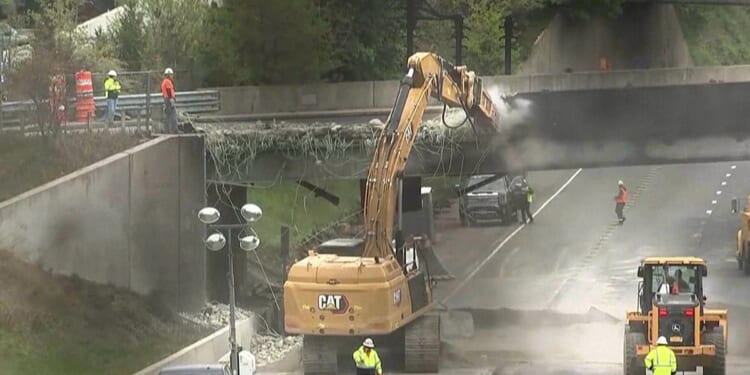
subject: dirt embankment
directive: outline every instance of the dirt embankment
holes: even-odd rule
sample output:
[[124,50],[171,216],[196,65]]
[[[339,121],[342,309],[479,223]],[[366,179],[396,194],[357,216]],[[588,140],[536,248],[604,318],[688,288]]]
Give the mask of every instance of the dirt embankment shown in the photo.
[[37,266],[22,262],[6,252],[0,250],[0,352],[0,374],[129,374],[167,355],[207,334],[209,330],[188,322],[174,314],[158,302],[156,296],[145,298],[115,287],[92,284],[76,277],[65,277],[53,275]]

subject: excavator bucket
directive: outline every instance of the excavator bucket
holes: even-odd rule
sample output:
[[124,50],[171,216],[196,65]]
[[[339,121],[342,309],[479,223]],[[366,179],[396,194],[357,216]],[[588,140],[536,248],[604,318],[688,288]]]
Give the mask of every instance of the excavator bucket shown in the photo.
[[438,280],[451,280],[455,278],[443,265],[433,250],[432,246],[426,246],[420,249],[420,258],[426,262],[427,267],[427,271],[432,278]]

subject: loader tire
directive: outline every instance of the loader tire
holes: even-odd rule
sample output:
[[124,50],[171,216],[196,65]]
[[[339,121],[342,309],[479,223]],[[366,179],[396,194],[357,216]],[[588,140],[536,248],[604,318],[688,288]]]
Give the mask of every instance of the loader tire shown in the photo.
[[646,345],[647,343],[644,333],[639,332],[630,332],[629,326],[626,325],[625,329],[623,355],[624,355],[623,362],[623,375],[646,375],[646,370],[644,362],[639,361],[636,355],[636,345]]
[[723,335],[723,330],[719,327],[710,332],[705,334],[703,338],[703,342],[708,345],[715,345],[715,355],[710,366],[704,366],[703,371],[704,375],[726,375],[726,346],[725,339]]

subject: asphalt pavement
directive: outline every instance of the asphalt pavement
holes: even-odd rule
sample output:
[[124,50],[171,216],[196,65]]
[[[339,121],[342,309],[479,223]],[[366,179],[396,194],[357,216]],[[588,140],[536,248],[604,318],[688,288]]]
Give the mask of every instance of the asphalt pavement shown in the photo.
[[[474,315],[474,331],[470,337],[454,339],[448,344],[462,353],[453,361],[468,364],[497,366],[500,374],[530,373],[549,374],[612,374],[621,372],[623,323],[626,311],[636,308],[638,279],[636,273],[639,261],[646,256],[692,255],[704,258],[709,266],[706,288],[709,306],[728,307],[730,320],[728,374],[750,374],[750,287],[750,279],[741,274],[733,257],[739,218],[730,212],[731,197],[745,197],[750,191],[750,162],[727,163],[592,169],[530,173],[528,179],[537,193],[533,209],[538,211],[534,224],[461,228],[451,218],[458,215],[448,211],[441,214],[441,236],[437,242],[437,254],[449,270],[458,277],[454,281],[441,283],[439,294],[445,308],[469,310]],[[614,197],[619,179],[624,180],[630,191],[630,201],[625,211],[626,223],[618,225],[614,211]]]

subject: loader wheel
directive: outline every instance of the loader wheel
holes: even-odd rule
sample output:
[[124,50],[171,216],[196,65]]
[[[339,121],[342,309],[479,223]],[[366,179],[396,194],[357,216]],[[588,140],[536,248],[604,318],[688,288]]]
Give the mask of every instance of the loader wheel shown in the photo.
[[708,345],[715,345],[715,355],[710,366],[704,366],[703,371],[704,375],[726,375],[726,361],[725,363],[726,347],[722,330],[720,329],[715,329],[711,332],[705,334],[703,338],[703,342]]
[[624,355],[623,362],[623,375],[645,375],[646,373],[645,364],[641,361],[639,361],[636,355],[636,345],[646,345],[647,342],[644,334],[639,332],[630,332],[629,327],[626,325],[625,330],[623,354]]

